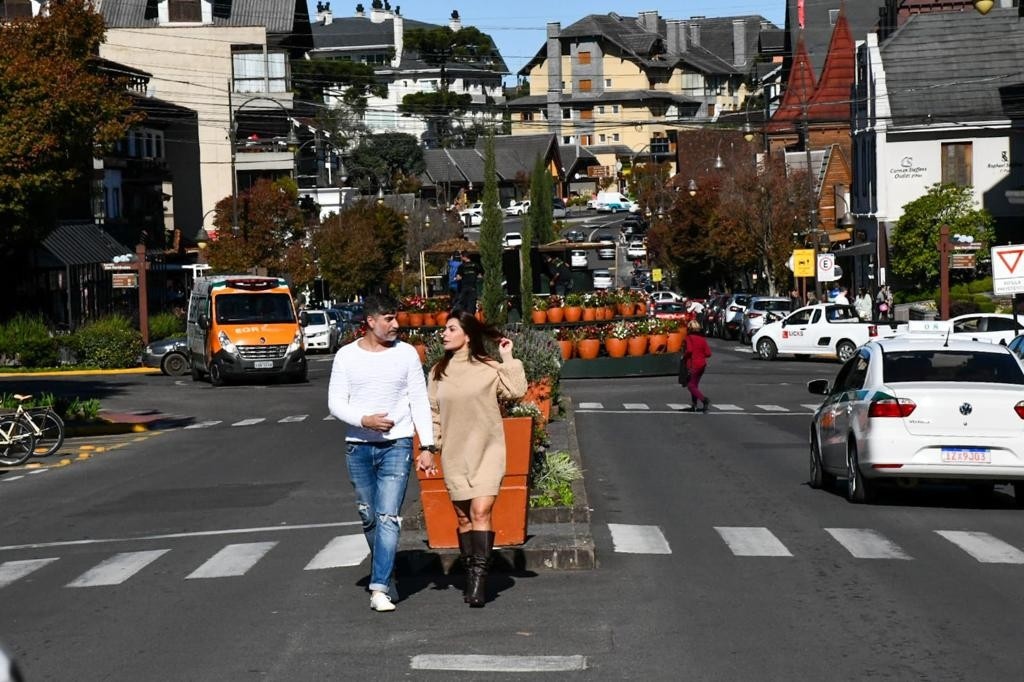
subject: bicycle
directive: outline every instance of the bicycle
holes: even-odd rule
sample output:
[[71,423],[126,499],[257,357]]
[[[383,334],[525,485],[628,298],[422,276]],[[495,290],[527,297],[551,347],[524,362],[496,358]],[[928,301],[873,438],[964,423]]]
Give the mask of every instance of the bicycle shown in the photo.
[[24,420],[10,416],[0,417],[0,466],[14,466],[22,464],[32,456],[36,445],[36,437],[33,429],[26,424]]
[[32,395],[24,395],[16,394],[12,396],[19,402],[17,409],[13,414],[5,416],[26,424],[31,429],[36,441],[32,454],[33,456],[42,457],[49,456],[57,452],[63,444],[65,428],[63,421],[50,406],[25,410],[22,403],[32,398]]

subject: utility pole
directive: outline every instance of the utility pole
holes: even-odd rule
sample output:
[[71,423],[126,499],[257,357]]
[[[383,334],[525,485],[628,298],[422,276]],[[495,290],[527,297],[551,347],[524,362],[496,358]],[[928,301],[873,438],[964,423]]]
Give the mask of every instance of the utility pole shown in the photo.
[[232,198],[232,226],[233,234],[237,234],[239,226],[238,219],[238,196],[237,187],[235,126],[232,97],[233,83],[229,78],[228,85],[229,133],[231,178]]
[[802,104],[803,121],[802,122],[810,204],[808,214],[808,228],[813,240],[815,255],[815,296],[820,295],[820,285],[817,272],[817,259],[820,248],[816,201],[815,180],[812,171],[811,151],[810,147],[808,107],[805,100]]
[[950,316],[949,265],[950,242],[949,244],[950,228],[948,224],[943,224],[940,228],[939,245],[940,267],[940,318],[943,320],[948,320]]

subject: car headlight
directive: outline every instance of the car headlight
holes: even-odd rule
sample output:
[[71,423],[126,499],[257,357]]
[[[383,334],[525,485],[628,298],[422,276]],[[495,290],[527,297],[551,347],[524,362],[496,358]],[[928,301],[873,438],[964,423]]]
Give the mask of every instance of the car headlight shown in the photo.
[[153,351],[152,346],[148,345],[145,348],[145,353],[148,354],[153,354]]
[[295,335],[291,343],[287,349],[287,353],[292,353],[298,351],[302,346],[302,335],[301,331],[296,331]]
[[234,343],[230,339],[224,331],[220,331],[218,335],[218,340],[223,350],[231,354],[238,355],[238,350]]

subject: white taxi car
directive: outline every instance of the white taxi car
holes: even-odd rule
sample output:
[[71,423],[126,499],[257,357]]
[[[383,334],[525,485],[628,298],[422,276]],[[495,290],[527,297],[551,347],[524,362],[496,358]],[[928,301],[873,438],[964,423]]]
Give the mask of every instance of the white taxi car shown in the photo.
[[998,344],[954,339],[946,335],[920,336],[912,334],[865,343],[843,366],[833,382],[818,380],[809,382],[808,391],[826,398],[814,415],[810,431],[810,485],[818,489],[839,477],[847,479],[847,496],[851,502],[871,502],[880,481],[893,478],[908,481],[939,479],[966,482],[986,493],[998,482],[1012,482],[1019,507],[1024,505],[1024,371],[1012,352]]
[[832,355],[844,362],[853,356],[858,347],[874,339],[894,336],[905,331],[894,324],[877,324],[861,321],[854,308],[849,305],[829,303],[814,305],[799,309],[780,321],[764,325],[759,331],[755,332],[751,340],[757,355],[764,360],[774,360],[778,354],[792,354],[798,357],[813,355]]

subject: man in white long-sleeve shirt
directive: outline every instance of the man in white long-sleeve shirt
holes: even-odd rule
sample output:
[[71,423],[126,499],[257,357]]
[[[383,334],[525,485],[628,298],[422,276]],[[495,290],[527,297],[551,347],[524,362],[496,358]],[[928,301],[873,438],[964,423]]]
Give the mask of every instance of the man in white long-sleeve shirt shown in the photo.
[[370,607],[376,611],[393,611],[396,594],[390,589],[400,530],[401,511],[412,463],[413,429],[419,434],[421,449],[416,458],[417,469],[434,470],[432,422],[423,370],[416,349],[398,340],[397,303],[388,297],[370,296],[364,303],[368,331],[363,337],[339,350],[333,364],[328,400],[330,413],[348,425],[346,456],[349,475],[356,493],[358,510],[371,552],[372,569],[369,587],[371,594]]

